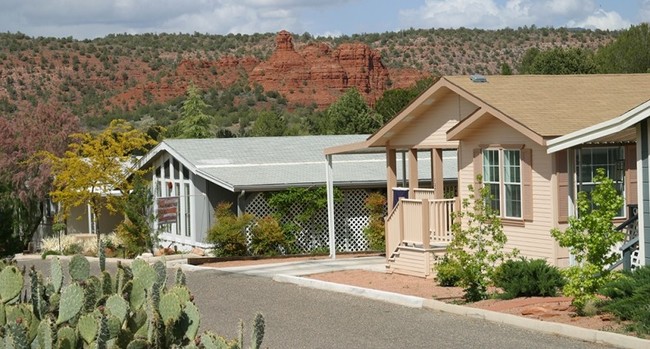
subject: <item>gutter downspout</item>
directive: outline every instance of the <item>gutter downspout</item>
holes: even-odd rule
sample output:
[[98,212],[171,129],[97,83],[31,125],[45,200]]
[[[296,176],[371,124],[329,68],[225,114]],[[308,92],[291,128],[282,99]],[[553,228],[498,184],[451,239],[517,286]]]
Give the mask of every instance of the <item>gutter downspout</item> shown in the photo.
[[333,183],[333,174],[332,155],[328,154],[326,157],[326,180],[327,202],[328,234],[329,232],[329,249],[330,253],[329,255],[331,259],[336,259],[336,241],[334,219],[334,206]]
[[246,190],[241,190],[238,196],[237,197],[237,215],[238,217],[243,215],[245,211],[245,198]]

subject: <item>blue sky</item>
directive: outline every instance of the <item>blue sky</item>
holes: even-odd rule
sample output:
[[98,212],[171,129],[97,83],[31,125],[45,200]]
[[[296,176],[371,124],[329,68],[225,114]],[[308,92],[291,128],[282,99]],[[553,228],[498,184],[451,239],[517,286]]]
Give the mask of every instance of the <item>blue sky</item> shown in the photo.
[[525,26],[582,27],[594,29],[619,29],[650,20],[650,0],[1,0],[0,5],[0,31],[21,32],[33,36],[75,37],[79,39],[103,36],[112,33],[191,33],[196,32],[212,34],[274,32],[285,29],[295,33],[309,32],[313,35],[334,35],[391,31],[410,28],[455,28],[459,27],[493,29]]

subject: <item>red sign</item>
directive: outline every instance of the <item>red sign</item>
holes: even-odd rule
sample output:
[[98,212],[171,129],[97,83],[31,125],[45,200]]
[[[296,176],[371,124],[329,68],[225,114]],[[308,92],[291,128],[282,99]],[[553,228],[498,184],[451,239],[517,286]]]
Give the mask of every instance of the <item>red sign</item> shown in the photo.
[[179,204],[179,197],[166,197],[162,198],[157,198],[157,216],[158,224],[166,224],[177,223],[178,210]]

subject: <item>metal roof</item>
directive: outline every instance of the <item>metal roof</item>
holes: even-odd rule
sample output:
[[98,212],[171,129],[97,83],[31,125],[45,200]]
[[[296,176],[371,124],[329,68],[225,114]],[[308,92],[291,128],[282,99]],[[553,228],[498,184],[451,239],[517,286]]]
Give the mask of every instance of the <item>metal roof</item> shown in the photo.
[[[325,185],[326,161],[323,152],[324,148],[365,140],[369,135],[323,135],[317,136],[265,137],[198,139],[166,139],[142,158],[141,166],[145,167],[163,152],[167,152],[194,173],[231,191],[250,190],[277,190],[295,186]],[[382,187],[386,181],[386,171],[385,154],[349,154],[333,156],[333,168],[334,184],[338,186],[359,187]],[[443,153],[443,174],[446,179],[457,179],[457,164],[455,151]],[[430,180],[430,156],[422,153],[419,158],[419,175],[421,180]],[[398,178],[402,178],[401,159],[398,159]]]

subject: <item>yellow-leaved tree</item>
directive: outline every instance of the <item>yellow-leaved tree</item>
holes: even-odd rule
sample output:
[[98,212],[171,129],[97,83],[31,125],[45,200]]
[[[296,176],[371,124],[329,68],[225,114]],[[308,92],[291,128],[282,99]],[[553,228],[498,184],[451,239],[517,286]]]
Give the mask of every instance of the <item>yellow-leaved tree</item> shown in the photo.
[[[108,127],[99,134],[83,133],[78,133],[71,136],[74,140],[68,147],[67,151],[60,157],[50,153],[42,154],[52,163],[53,184],[52,199],[62,205],[63,209],[62,213],[64,217],[68,216],[71,208],[88,204],[96,217],[95,224],[98,247],[100,242],[99,222],[102,210],[106,208],[110,213],[116,213],[120,206],[120,200],[124,200],[132,188],[128,178],[144,172],[135,166],[137,161],[135,155],[143,153],[156,144],[148,135],[134,128],[125,120],[118,119],[112,121]],[[110,195],[115,191],[119,191],[123,195]]]

